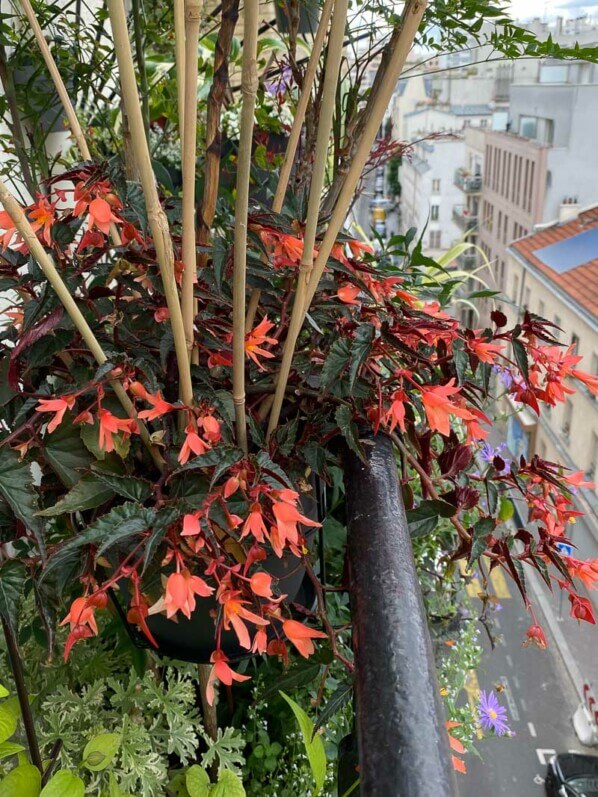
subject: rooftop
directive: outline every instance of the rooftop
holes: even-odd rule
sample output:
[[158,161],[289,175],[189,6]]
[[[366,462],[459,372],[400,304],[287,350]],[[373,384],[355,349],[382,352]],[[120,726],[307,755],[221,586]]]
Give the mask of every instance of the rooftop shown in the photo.
[[598,204],[579,213],[578,217],[563,223],[555,223],[512,243],[510,249],[531,266],[552,282],[571,299],[593,317],[598,319]]

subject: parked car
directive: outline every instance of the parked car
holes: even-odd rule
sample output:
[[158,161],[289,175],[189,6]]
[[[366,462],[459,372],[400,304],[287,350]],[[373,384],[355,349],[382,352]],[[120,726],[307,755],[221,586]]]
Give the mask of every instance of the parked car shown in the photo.
[[546,794],[550,797],[598,797],[598,756],[570,753],[556,755],[550,760],[545,781]]

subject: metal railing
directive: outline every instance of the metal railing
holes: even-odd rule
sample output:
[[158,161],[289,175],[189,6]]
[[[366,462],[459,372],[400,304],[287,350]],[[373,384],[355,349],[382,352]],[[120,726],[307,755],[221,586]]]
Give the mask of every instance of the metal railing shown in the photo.
[[361,797],[454,797],[456,792],[447,733],[423,602],[414,561],[408,524],[397,476],[397,467],[392,442],[381,435],[365,442],[366,463],[351,452],[347,452],[344,471],[347,501],[348,548],[356,673],[355,682],[356,725]]
[[482,186],[482,175],[469,175],[462,169],[456,169],[454,177],[454,184],[466,193],[477,193],[481,192]]
[[479,220],[478,215],[474,215],[463,206],[460,205],[453,208],[453,219],[461,229],[468,231],[478,226],[478,222]]

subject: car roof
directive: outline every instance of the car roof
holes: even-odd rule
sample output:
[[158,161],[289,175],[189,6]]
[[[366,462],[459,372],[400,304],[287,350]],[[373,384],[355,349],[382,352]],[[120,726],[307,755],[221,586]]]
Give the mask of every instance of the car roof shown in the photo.
[[556,761],[557,765],[562,774],[565,779],[581,775],[598,775],[598,756],[572,753],[556,755]]

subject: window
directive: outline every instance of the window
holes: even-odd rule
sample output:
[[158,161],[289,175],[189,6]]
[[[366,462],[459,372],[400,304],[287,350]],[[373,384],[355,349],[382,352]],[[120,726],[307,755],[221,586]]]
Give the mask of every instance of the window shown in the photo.
[[433,179],[432,184],[432,192],[435,193],[440,193],[441,181],[440,179]]
[[524,292],[524,307],[527,311],[529,309],[531,296],[531,288],[527,287]]
[[505,262],[501,259],[500,266],[500,286],[501,290],[504,288],[505,284]]
[[513,282],[513,293],[512,297],[514,302],[516,303],[518,302],[519,288],[519,279],[518,275],[514,275]]
[[545,314],[545,305],[544,301],[539,301],[538,310],[538,315],[543,318],[544,318]]
[[554,329],[553,332],[554,337],[558,340],[560,340],[561,324],[562,323],[560,318],[557,314],[554,317],[554,323],[558,329]]
[[487,127],[488,125],[488,120],[486,119],[482,119],[480,122],[480,126],[483,128]]
[[438,231],[430,231],[430,249],[441,249],[441,231],[437,230]]
[[431,208],[431,220],[434,221],[438,221],[439,219],[439,205],[432,205]]
[[503,233],[502,240],[503,244],[507,244],[508,232],[508,217],[505,212],[503,223]]
[[572,351],[574,355],[579,353],[579,338],[576,334],[572,334],[571,340],[571,344],[573,347]]
[[538,454],[541,459],[546,460],[547,450],[546,443],[543,439],[539,445]]
[[562,433],[565,438],[569,438],[571,433],[571,429],[573,410],[573,406],[571,401],[567,400],[565,405],[563,419],[562,430],[561,428]]
[[529,117],[522,116],[520,119],[519,130],[519,134],[523,137],[533,139],[537,138],[537,125],[538,121],[536,117]]

